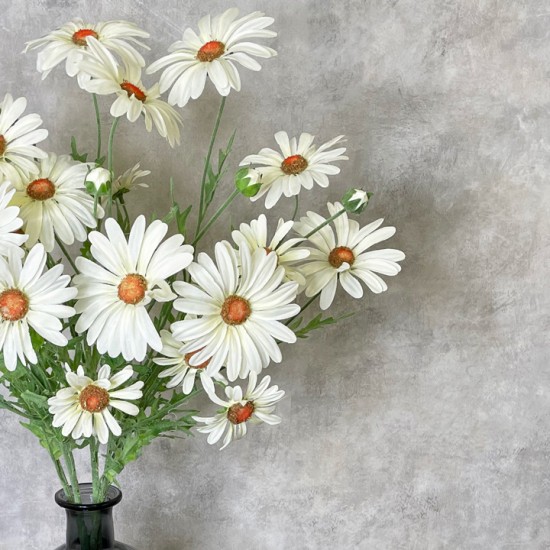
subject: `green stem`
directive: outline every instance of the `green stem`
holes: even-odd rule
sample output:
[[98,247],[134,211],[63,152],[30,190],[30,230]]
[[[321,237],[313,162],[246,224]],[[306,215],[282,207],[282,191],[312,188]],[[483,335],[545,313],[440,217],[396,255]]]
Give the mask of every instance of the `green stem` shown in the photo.
[[306,235],[305,236],[306,239],[310,237],[318,231],[340,216],[346,212],[346,208],[341,208],[343,209],[337,212],[337,213],[330,217],[311,231]]
[[60,248],[73,269],[75,274],[79,272],[78,271],[74,262],[72,258],[68,252],[66,248],[60,239],[56,236],[55,238],[57,243]]
[[299,203],[299,194],[295,195],[295,205],[292,217],[293,222],[294,221],[296,217],[298,211]]
[[96,118],[97,128],[97,144],[96,165],[101,157],[102,139],[101,128],[101,123],[99,107],[97,98],[97,94],[92,94],[93,98],[94,105]]
[[196,235],[195,239],[192,243],[194,247],[200,240],[208,230],[211,226],[223,212],[240,193],[239,189],[235,189],[232,193],[221,206],[220,206],[216,212],[210,219],[200,232]]
[[63,453],[65,460],[66,465],[69,473],[69,477],[71,485],[73,490],[75,503],[81,503],[81,500],[78,482],[76,471],[76,468],[72,451],[68,450],[63,445]]
[[61,463],[59,460],[55,459],[53,455],[50,455],[54,464],[59,479],[62,485],[64,491],[67,498],[72,501],[75,498],[68,482],[64,471]]
[[205,200],[205,186],[213,148],[217,135],[226,100],[225,95],[222,99],[211,138],[201,181],[201,187],[200,204],[196,230],[194,234],[198,236],[202,222],[206,213]]
[[[108,163],[107,167],[111,174],[111,179],[113,176],[113,149],[114,137],[117,126],[118,125],[119,117],[118,117],[113,120],[109,136],[108,149]],[[112,188],[112,182],[109,188],[108,211],[108,217],[111,217],[113,197]]]
[[293,317],[288,320],[288,321],[284,324],[288,326],[291,323],[301,314],[313,303],[318,296],[319,296],[320,292],[310,298],[301,308],[299,313]]
[[93,503],[101,502],[99,500],[100,487],[99,480],[99,447],[98,442],[94,436],[91,437],[89,446],[90,450],[91,469],[92,477],[92,487]]

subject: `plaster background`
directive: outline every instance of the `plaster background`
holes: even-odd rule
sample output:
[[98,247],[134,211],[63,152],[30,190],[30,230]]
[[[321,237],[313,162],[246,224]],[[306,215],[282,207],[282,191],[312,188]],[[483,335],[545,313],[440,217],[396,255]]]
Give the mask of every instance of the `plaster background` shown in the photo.
[[[407,252],[403,270],[385,294],[355,301],[340,291],[337,312],[357,311],[355,318],[284,350],[284,363],[267,371],[289,394],[279,409],[285,419],[279,428],[256,429],[244,440],[220,453],[201,436],[184,441],[158,440],[121,477],[125,498],[116,511],[118,538],[142,550],[287,549],[550,549],[549,491],[550,411],[548,348],[550,291],[548,285],[550,216],[549,5],[538,0],[338,0],[287,2],[233,0],[244,14],[258,8],[276,18],[278,57],[264,62],[261,73],[242,70],[243,91],[229,95],[221,140],[238,126],[233,166],[246,154],[273,143],[273,133],[285,128],[291,135],[310,130],[321,143],[341,133],[347,134],[350,159],[328,189],[302,194],[302,204],[319,211],[350,185],[364,185],[376,194],[362,222],[382,216],[399,230],[389,245]],[[30,112],[40,112],[51,135],[43,147],[66,153],[73,133],[85,149],[94,149],[92,100],[58,69],[43,82],[34,70],[35,54],[20,56],[24,43],[78,15],[93,20],[124,18],[138,23],[152,34],[149,61],[160,57],[187,25],[195,27],[200,16],[226,8],[226,2],[0,0],[0,94],[27,95]],[[44,550],[63,541],[64,516],[52,501],[57,482],[47,455],[13,417],[0,410],[0,550]],[[123,170],[138,161],[152,172],[149,191],[136,191],[132,211],[165,211],[168,177],[174,176],[182,202],[195,201],[203,158],[219,101],[211,84],[206,93],[184,109],[183,147],[172,151],[159,136],[126,121],[118,127],[116,168]],[[248,220],[264,210],[243,201],[217,224],[216,237],[224,238],[231,221]],[[276,215],[290,215],[293,201],[286,201]]]

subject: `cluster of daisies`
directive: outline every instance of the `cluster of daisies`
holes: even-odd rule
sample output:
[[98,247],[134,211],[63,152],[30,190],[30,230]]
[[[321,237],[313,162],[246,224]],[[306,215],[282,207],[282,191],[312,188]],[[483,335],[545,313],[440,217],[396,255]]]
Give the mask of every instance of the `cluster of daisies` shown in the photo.
[[[177,388],[189,395],[199,383],[220,410],[214,417],[195,417],[212,445],[223,439],[222,448],[246,434],[248,423],[279,424],[274,405],[285,395],[268,377],[258,378],[269,364],[282,362],[280,343],[294,343],[297,337],[288,324],[300,313],[299,294],[318,300],[321,310],[331,307],[338,285],[353,298],[362,298],[365,286],[376,294],[388,288],[380,275],[395,276],[405,255],[396,249],[369,249],[394,235],[395,227],[381,227],[383,219],[362,227],[347,215],[363,209],[369,197],[363,190],[353,190],[342,202],[329,203],[327,217],[310,211],[297,222],[280,219],[272,231],[264,214],[232,231],[230,240],[217,242],[212,255],[196,252],[179,233],[168,237],[169,225],[157,219],[148,224],[144,216],[137,217],[127,234],[116,219],[108,217],[87,186],[98,166],[43,151],[37,145],[47,137],[38,114],[24,115],[27,100],[6,95],[0,105],[0,349],[5,367],[12,372],[20,365],[39,364],[40,351],[34,333],[55,346],[66,346],[69,326],[102,356],[122,357],[128,365],[113,374],[109,365],[102,365],[92,379],[82,366],[65,365],[67,385],[48,400],[54,425],[75,439],[95,437],[102,443],[122,432],[114,414],[138,415],[144,382],[137,380],[132,365],[153,357],[167,388]],[[249,41],[254,38],[270,38],[277,34],[267,28],[274,20],[256,11],[240,19],[233,8],[216,17],[207,16],[199,22],[199,34],[189,28],[170,48],[170,53],[147,68],[147,74],[163,69],[160,81],[147,88],[141,81],[145,61],[138,49],[144,49],[148,34],[132,24],[120,21],[92,24],[76,20],[27,46],[39,50],[37,65],[44,78],[63,61],[67,72],[87,92],[115,96],[110,110],[113,117],[125,116],[132,122],[143,116],[148,131],[154,126],[172,146],[180,142],[181,116],[173,109],[201,96],[208,78],[223,97],[241,86],[237,65],[259,71],[256,59],[276,56],[275,50]],[[242,159],[241,166],[248,167],[249,182],[259,190],[250,200],[265,197],[266,208],[316,185],[328,187],[329,177],[341,171],[334,162],[347,159],[341,135],[317,147],[310,133],[291,139],[284,131],[274,135],[280,150],[265,148]],[[105,180],[115,192],[147,185],[140,180],[150,174],[137,165],[116,178],[110,173]],[[73,265],[76,272],[72,278],[51,257],[57,245],[69,256],[64,246],[88,242]],[[158,329],[150,315],[156,304],[171,303],[176,321]],[[248,378],[247,390],[232,384]],[[215,387],[225,387],[225,400],[219,397]],[[167,102],[159,96],[170,90]]]

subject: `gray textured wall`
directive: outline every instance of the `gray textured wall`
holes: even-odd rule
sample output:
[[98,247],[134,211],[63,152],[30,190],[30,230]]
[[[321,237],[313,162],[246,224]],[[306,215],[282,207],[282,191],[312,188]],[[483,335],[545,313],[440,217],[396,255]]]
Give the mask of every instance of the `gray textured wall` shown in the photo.
[[[121,476],[125,497],[116,514],[119,538],[143,550],[286,549],[550,549],[549,501],[550,409],[548,354],[550,192],[549,40],[550,6],[542,0],[346,0],[279,2],[234,0],[243,12],[262,9],[276,18],[278,58],[265,62],[261,73],[243,72],[243,92],[230,95],[222,136],[239,126],[234,161],[270,142],[275,130],[310,131],[324,140],[345,132],[351,158],[326,195],[318,189],[306,197],[316,209],[351,183],[364,184],[377,194],[363,220],[384,216],[399,228],[392,244],[408,253],[403,271],[386,294],[356,302],[339,294],[338,312],[359,311],[353,320],[284,350],[285,363],[268,371],[289,394],[280,409],[285,421],[279,428],[255,429],[246,440],[220,453],[200,437],[185,441],[158,441]],[[34,69],[35,56],[19,56],[25,42],[79,14],[94,19],[128,18],[152,32],[152,61],[188,26],[194,26],[201,15],[221,10],[227,3],[167,0],[143,2],[0,0],[0,93],[24,94],[51,132],[48,147],[62,153],[75,133],[87,148],[94,146],[91,99],[58,70],[43,83]],[[5,550],[51,549],[63,539],[64,518],[51,499],[57,485],[48,457],[14,418],[0,411],[0,549]],[[175,175],[182,199],[195,198],[203,153],[219,99],[210,85],[206,94],[185,109],[184,145],[172,152],[161,139],[125,122],[117,140],[119,170],[139,160],[153,171],[154,189],[136,194],[133,211],[164,207],[168,176]],[[250,218],[257,212],[242,200],[232,219]],[[227,236],[228,216],[217,227],[217,237]],[[285,203],[281,214],[289,214],[292,204]]]

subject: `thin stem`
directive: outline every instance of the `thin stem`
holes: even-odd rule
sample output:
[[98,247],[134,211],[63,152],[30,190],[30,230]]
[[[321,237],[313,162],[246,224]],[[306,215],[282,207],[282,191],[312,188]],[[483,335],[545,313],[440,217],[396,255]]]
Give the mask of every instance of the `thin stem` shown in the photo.
[[96,93],[92,94],[93,98],[94,105],[96,118],[97,128],[97,146],[96,163],[98,162],[101,156],[102,141],[101,124],[100,114],[98,102]]
[[305,236],[306,239],[310,237],[318,231],[340,216],[346,212],[346,208],[342,208],[342,209],[319,225],[311,231],[306,235]]
[[195,246],[200,240],[208,230],[211,226],[223,212],[240,193],[239,189],[235,189],[232,193],[226,200],[218,209],[203,228],[196,236],[192,244]]
[[99,478],[99,447],[98,442],[95,437],[92,436],[89,447],[90,449],[91,470],[92,476],[92,488],[93,502],[95,503],[99,502],[98,498],[99,498],[100,489]]
[[55,238],[58,245],[62,251],[64,255],[69,262],[74,271],[75,275],[78,271],[74,262],[72,258],[68,252],[66,248],[60,239],[56,236]]
[[81,503],[81,499],[76,471],[76,468],[72,451],[68,450],[64,447],[63,449],[63,453],[65,460],[69,473],[69,477],[70,481],[74,494],[74,503]]
[[[113,173],[113,149],[114,137],[117,126],[118,125],[119,117],[116,117],[113,121],[110,132],[109,136],[108,149],[108,169],[111,173],[111,178]],[[108,217],[111,217],[113,197],[112,188],[112,183],[109,188],[108,211]]]
[[301,308],[299,313],[288,320],[288,321],[284,324],[288,326],[291,323],[301,314],[312,304],[319,295],[321,293],[317,293],[308,300]]
[[222,99],[219,109],[215,124],[211,138],[201,181],[201,187],[200,204],[195,235],[198,236],[202,222],[206,212],[205,205],[205,186],[213,148],[217,135],[226,100],[225,95]]
[[74,496],[66,477],[66,476],[61,463],[59,460],[55,459],[53,455],[50,455],[54,464],[59,479],[61,483],[66,496],[69,500],[73,500]]
[[296,217],[298,211],[299,203],[299,194],[295,195],[295,205],[292,217],[293,222],[294,221]]

